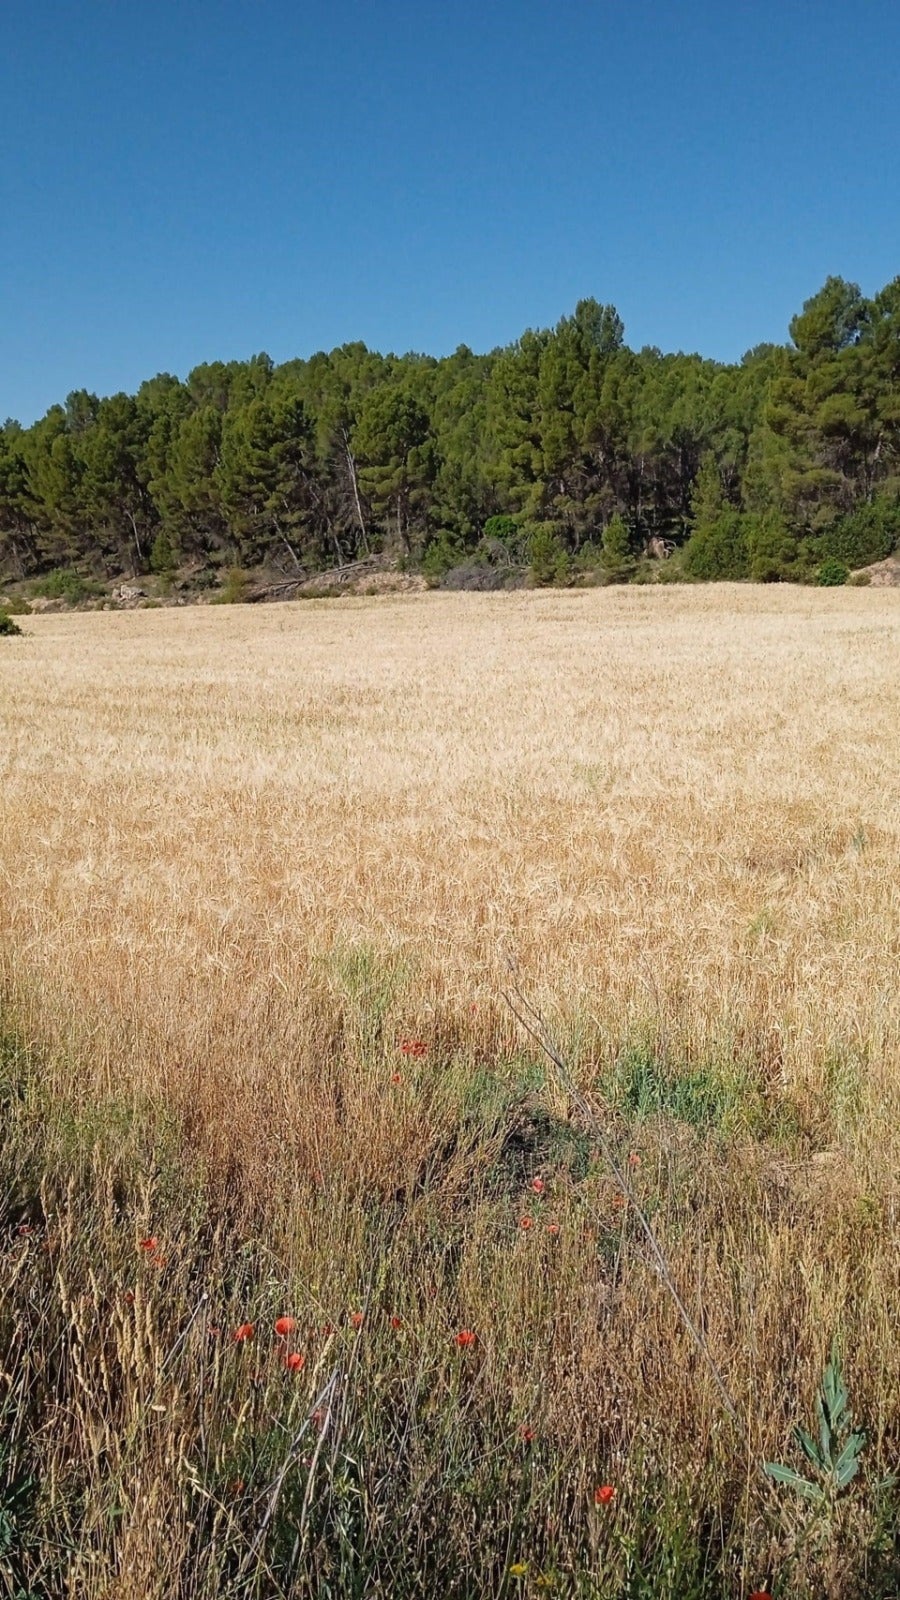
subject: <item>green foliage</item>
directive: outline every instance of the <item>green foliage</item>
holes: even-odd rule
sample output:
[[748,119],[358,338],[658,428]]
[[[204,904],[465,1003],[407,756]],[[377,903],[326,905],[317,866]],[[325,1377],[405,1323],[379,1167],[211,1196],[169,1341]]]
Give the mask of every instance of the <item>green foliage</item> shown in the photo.
[[431,580],[438,581],[465,560],[466,552],[464,541],[448,530],[443,530],[427,544],[421,563],[423,574]]
[[277,366],[266,355],[199,366],[183,380],[159,373],[131,396],[75,391],[27,430],[11,422],[0,428],[0,577],[22,581],[46,572],[73,576],[50,597],[74,602],[74,570],[168,575],[181,565],[200,578],[219,563],[305,576],[383,549],[423,568],[434,582],[465,569],[467,581],[497,586],[499,568],[530,567],[531,582],[559,583],[599,567],[593,555],[602,529],[602,568],[613,580],[662,578],[636,559],[654,541],[685,548],[684,575],[694,579],[801,579],[832,557],[853,569],[890,553],[900,534],[900,402],[896,399],[900,293],[896,281],[868,300],[855,285],[832,276],[791,321],[791,344],[759,346],[734,365],[628,347],[616,308],[587,297],[552,328],[527,331],[511,345],[480,357],[464,346],[439,362],[423,355],[381,356],[359,342]]
[[223,585],[211,598],[211,604],[239,604],[245,602],[249,581],[248,574],[239,567],[233,567],[228,570]]
[[602,536],[602,549],[604,562],[609,571],[621,577],[633,569],[635,564],[629,530],[622,516],[616,513],[604,528]]
[[538,524],[533,527],[528,536],[529,574],[532,583],[539,586],[565,582],[568,575],[569,567],[567,554],[552,525]]
[[833,557],[828,557],[818,568],[816,574],[816,584],[827,587],[845,585],[848,581],[850,575],[848,567],[841,561]]
[[[786,1464],[766,1462],[763,1469],[771,1479],[820,1511],[827,1511],[848,1491],[860,1468],[860,1460],[867,1441],[866,1429],[854,1428],[848,1403],[849,1395],[843,1380],[839,1355],[835,1346],[825,1371],[816,1401],[816,1437],[798,1424],[793,1431],[793,1438],[805,1458],[807,1469],[805,1474]],[[885,1479],[876,1487],[881,1490],[893,1487],[894,1479]]]
[[514,547],[519,537],[519,526],[515,518],[508,515],[494,515],[486,520],[483,530],[483,538],[488,541],[499,541],[509,549]]
[[102,592],[102,586],[83,577],[72,569],[57,569],[35,580],[32,586],[32,591],[35,596],[52,600],[61,600],[72,606]]
[[160,575],[167,575],[174,571],[178,564],[178,554],[172,533],[167,528],[161,528],[154,539],[150,552],[149,563],[151,571]]
[[21,635],[22,630],[14,620],[7,610],[0,608],[0,636],[8,636]]
[[735,510],[723,510],[710,521],[697,528],[688,540],[684,554],[684,569],[690,576],[703,580],[739,580],[750,575],[750,556],[747,536],[748,516]]
[[833,559],[843,563],[851,569],[865,566],[889,556],[900,541],[900,503],[879,498],[861,505],[853,512],[839,519],[816,541],[815,550],[821,559]]

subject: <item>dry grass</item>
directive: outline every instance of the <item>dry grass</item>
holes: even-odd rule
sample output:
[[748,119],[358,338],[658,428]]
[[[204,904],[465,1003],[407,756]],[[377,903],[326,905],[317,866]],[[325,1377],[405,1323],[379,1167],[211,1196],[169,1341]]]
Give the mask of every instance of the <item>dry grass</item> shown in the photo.
[[[797,1539],[757,1471],[761,1454],[785,1454],[790,1422],[807,1411],[833,1334],[842,1338],[853,1399],[872,1427],[872,1466],[896,1463],[900,1423],[898,848],[900,829],[900,599],[892,592],[715,588],[490,596],[423,595],[281,606],[35,616],[0,652],[0,960],[7,1007],[36,1052],[10,1054],[7,1248],[0,1248],[0,1346],[15,1453],[53,1466],[28,1515],[42,1529],[16,1580],[80,1595],[502,1594],[553,1567],[559,1591],[599,1596],[746,1595],[769,1574],[778,1594],[822,1593],[820,1557]],[[731,1427],[588,1137],[499,998],[509,954],[619,1146],[640,1153],[636,1182],[741,1412]],[[898,1571],[879,1546],[873,1498],[860,1489],[829,1536],[830,1593],[893,1594]],[[204,1289],[222,1326],[293,1310],[308,1364],[289,1392],[275,1356],[208,1345],[204,1314],[172,1348]],[[293,1466],[258,1549],[265,1494],[295,1426],[330,1371],[340,1371],[341,1420],[313,1467]],[[591,1488],[607,1478],[620,1488],[613,1519],[592,1508]],[[151,1231],[168,1261],[156,1272],[136,1244]],[[421,1060],[399,1053],[405,1036],[428,1041]],[[479,1333],[471,1356],[454,1345],[462,1325]],[[48,1506],[64,1553],[47,1544]],[[367,1306],[359,1334],[346,1314]]]

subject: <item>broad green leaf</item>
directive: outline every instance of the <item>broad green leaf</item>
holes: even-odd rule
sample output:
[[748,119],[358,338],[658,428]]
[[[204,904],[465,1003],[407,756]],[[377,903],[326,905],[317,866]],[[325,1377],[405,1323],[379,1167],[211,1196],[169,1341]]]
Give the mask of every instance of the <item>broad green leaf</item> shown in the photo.
[[777,1463],[764,1463],[763,1470],[775,1481],[789,1488],[802,1497],[816,1504],[821,1504],[825,1497],[824,1491],[817,1485],[802,1476],[791,1467]]

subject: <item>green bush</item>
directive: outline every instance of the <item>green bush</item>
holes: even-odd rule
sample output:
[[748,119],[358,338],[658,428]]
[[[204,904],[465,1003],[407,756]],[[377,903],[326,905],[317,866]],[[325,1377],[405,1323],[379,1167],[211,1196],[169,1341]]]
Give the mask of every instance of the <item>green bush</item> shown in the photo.
[[441,530],[425,549],[421,564],[422,571],[426,578],[438,581],[448,572],[460,565],[465,560],[466,552],[464,542],[455,534],[447,530]]
[[749,576],[750,560],[747,537],[748,518],[735,509],[723,511],[711,521],[696,527],[685,545],[683,561],[684,569],[689,576],[702,580],[738,580]]
[[61,600],[72,605],[102,593],[102,585],[84,578],[73,569],[57,569],[36,580],[33,586],[33,592],[36,596],[52,600]]
[[519,536],[519,526],[514,517],[507,515],[496,515],[487,519],[484,525],[483,532],[484,538],[488,540],[498,540],[512,549],[517,543]]
[[239,604],[245,601],[249,582],[249,575],[242,569],[238,567],[232,567],[228,572],[222,587],[212,598],[211,603],[216,604]]
[[529,573],[532,583],[539,586],[565,582],[569,573],[568,556],[551,524],[535,524],[531,532],[528,543]]
[[160,530],[154,540],[150,550],[149,563],[151,571],[160,575],[168,575],[176,569],[178,564],[178,552],[169,534],[164,530]]
[[6,610],[0,609],[0,636],[6,636],[21,635],[22,630]]
[[624,577],[633,572],[636,564],[632,544],[631,532],[621,515],[616,513],[604,528],[602,535],[602,547],[604,562],[608,570],[616,576]]
[[765,515],[748,515],[745,519],[747,526],[747,543],[751,579],[756,582],[775,582],[799,578],[806,575],[800,545],[777,514]]
[[845,563],[833,557],[829,557],[818,567],[816,575],[816,583],[820,586],[842,586],[847,583],[850,575],[849,570]]
[[896,502],[877,498],[870,503],[861,505],[851,513],[836,522],[816,540],[816,554],[821,563],[832,557],[853,570],[889,556],[900,541],[900,507]]

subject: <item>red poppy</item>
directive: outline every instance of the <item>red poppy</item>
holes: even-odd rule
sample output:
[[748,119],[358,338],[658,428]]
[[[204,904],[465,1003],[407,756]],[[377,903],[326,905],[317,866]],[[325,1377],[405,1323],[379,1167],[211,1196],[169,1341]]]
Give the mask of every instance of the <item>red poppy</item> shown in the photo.
[[274,1327],[275,1332],[279,1337],[284,1337],[293,1332],[296,1328],[296,1320],[290,1316],[281,1316],[275,1320]]
[[364,1313],[358,1311],[351,1313],[350,1320],[354,1328],[359,1328],[362,1326],[364,1319]]
[[305,1356],[299,1352],[291,1352],[285,1358],[284,1366],[291,1372],[299,1372],[305,1364]]
[[390,1319],[390,1326],[395,1331],[399,1331],[403,1326],[402,1319],[396,1315],[392,1315]]
[[552,1235],[558,1235],[560,1231],[560,1225],[556,1222],[551,1222],[546,1225],[546,1231]]
[[533,1226],[533,1219],[528,1215],[523,1215],[520,1220],[520,1228],[525,1231],[530,1230]]
[[233,1342],[242,1342],[254,1338],[255,1328],[254,1323],[246,1322],[236,1329],[233,1335]]
[[403,1054],[418,1058],[424,1056],[427,1051],[428,1047],[427,1043],[420,1039],[408,1039],[400,1040],[400,1049]]
[[398,1072],[391,1073],[391,1082],[396,1085],[402,1084],[402,1074]]
[[157,1254],[150,1255],[150,1263],[156,1270],[163,1270],[166,1266],[167,1262],[164,1256]]
[[526,1424],[522,1424],[519,1430],[519,1435],[522,1441],[527,1444],[533,1442],[535,1435],[534,1429]]
[[772,1600],[771,1594],[767,1591],[755,1591],[749,1595],[749,1600]]
[[543,1179],[539,1177],[535,1177],[531,1183],[531,1187],[534,1192],[539,1195],[544,1193],[545,1188],[545,1184]]
[[18,1226],[16,1232],[21,1236],[27,1236],[33,1232],[33,1225],[23,1221]]
[[148,1236],[140,1241],[139,1248],[143,1251],[149,1253],[155,1252],[158,1247],[158,1240],[156,1236]]
[[461,1348],[469,1348],[475,1343],[476,1339],[475,1333],[468,1329],[462,1329],[456,1336],[456,1343]]
[[594,1493],[594,1504],[606,1506],[610,1504],[615,1497],[616,1491],[614,1487],[608,1484],[595,1488]]

